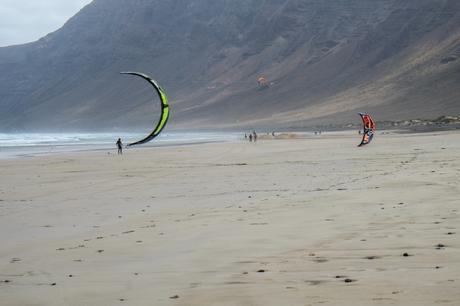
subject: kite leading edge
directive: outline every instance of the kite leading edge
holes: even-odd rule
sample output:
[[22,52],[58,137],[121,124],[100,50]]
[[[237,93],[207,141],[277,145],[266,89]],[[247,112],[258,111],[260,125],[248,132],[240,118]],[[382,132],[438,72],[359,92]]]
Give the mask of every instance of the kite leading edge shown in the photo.
[[138,76],[149,82],[155,89],[159,96],[161,101],[161,115],[160,119],[155,128],[148,136],[143,139],[133,143],[128,144],[128,147],[138,145],[144,144],[150,141],[159,135],[164,128],[169,118],[169,113],[170,113],[167,96],[164,90],[152,79],[147,75],[137,72],[121,72],[121,74],[125,74]]
[[374,136],[374,132],[376,128],[375,122],[374,121],[370,115],[363,113],[359,113],[362,119],[363,123],[363,138],[359,146],[360,147],[369,144],[372,140]]

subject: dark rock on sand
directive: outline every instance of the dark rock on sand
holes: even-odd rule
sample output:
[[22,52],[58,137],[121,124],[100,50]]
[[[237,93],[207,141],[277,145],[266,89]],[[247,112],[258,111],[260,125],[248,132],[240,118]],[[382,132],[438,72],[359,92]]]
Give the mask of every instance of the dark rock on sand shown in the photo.
[[345,283],[349,283],[356,282],[356,280],[351,279],[347,278],[345,279],[344,280]]

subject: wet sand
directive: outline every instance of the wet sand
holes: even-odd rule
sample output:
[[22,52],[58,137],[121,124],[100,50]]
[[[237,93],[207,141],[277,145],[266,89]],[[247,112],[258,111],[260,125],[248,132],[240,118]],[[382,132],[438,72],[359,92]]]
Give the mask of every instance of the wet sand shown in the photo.
[[460,132],[445,132],[434,134],[378,134],[373,144],[364,148],[357,148],[360,139],[357,133],[324,134],[316,138],[263,140],[255,144],[240,142],[129,150],[122,156],[100,152],[73,153],[12,160],[0,160],[0,304],[9,306],[42,305],[350,305],[358,306],[381,305],[460,305]]

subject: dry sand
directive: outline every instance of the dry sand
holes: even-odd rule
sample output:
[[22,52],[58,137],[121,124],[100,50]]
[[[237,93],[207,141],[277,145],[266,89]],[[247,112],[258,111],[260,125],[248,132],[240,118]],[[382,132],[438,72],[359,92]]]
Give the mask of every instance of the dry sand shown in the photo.
[[9,306],[42,305],[291,305],[418,305],[460,305],[460,132],[448,132],[440,134],[379,134],[369,147],[357,148],[359,137],[356,133],[326,134],[316,138],[261,141],[255,144],[239,142],[176,147],[128,150],[123,157],[101,152],[77,153],[0,161],[0,304]]

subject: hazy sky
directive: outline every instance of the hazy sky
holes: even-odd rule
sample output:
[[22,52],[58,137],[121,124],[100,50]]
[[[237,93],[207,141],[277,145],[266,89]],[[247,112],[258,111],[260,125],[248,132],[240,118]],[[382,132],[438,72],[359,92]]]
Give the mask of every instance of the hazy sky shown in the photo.
[[9,45],[25,43],[37,40],[45,35],[58,29],[71,17],[87,4],[93,0],[0,0],[0,47]]

